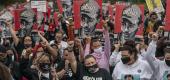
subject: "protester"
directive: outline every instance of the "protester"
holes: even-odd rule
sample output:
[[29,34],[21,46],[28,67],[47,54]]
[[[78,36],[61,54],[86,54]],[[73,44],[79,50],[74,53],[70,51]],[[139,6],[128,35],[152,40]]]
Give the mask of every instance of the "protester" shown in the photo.
[[156,44],[158,40],[158,34],[154,33],[156,34],[151,35],[153,36],[151,43],[150,43],[146,53],[147,53],[147,58],[146,58],[150,65],[154,71],[154,73],[153,78],[157,80],[163,80],[164,79],[164,75],[165,77],[170,69],[169,64],[169,52],[170,54],[169,50],[170,52],[169,45],[167,45],[167,48],[164,48],[165,57],[163,61],[159,60],[160,59],[155,58],[156,47],[157,45]]
[[[154,0],[150,0],[146,1],[148,8],[145,9],[144,4],[139,5],[134,3],[124,2],[125,1],[113,3],[109,2],[104,4],[101,0],[63,0],[59,0],[51,2],[44,0],[46,1],[33,1],[25,3],[21,3],[16,5],[12,5],[6,10],[0,11],[0,76],[0,80],[166,80],[170,79],[169,57],[170,49],[169,35],[168,28],[167,23],[169,16],[160,13],[164,13],[165,10],[161,8],[161,4],[158,6],[159,1],[154,2],[153,11],[148,5],[148,1],[151,1],[152,4]],[[162,19],[160,21],[158,16],[161,15]],[[166,12],[169,14],[167,8]],[[159,11],[156,9],[162,9]],[[164,25],[166,22],[166,26]]]
[[4,46],[0,45],[0,72],[1,72],[0,76],[0,80],[12,80],[12,77],[8,67],[6,66],[7,62],[7,53],[6,52],[7,50]]
[[[107,70],[107,71],[111,71],[109,69],[109,60],[111,48],[109,36],[108,30],[107,26],[108,27],[106,23],[104,25],[105,28],[104,33],[105,40],[104,47],[104,51],[101,44],[101,43],[98,38],[94,39],[93,38],[91,42],[91,40],[87,40],[86,46],[85,50],[84,57],[89,54],[92,53],[92,54],[96,59],[97,63],[99,67],[99,68],[103,68]],[[90,46],[92,50],[90,52]],[[90,39],[89,37],[88,39]]]
[[138,58],[137,51],[134,50],[133,47],[132,47],[128,45],[125,45],[120,49],[121,53],[121,62],[118,62],[115,67],[113,72],[112,77],[116,80],[122,79],[122,76],[128,75],[128,74],[136,76],[138,76],[137,79],[146,80],[150,80],[152,76],[153,72],[151,68],[147,62],[142,60]]
[[149,32],[156,32],[158,30],[159,26],[162,26],[163,25],[162,21],[158,19],[158,15],[154,12],[150,13],[149,17],[145,20],[144,25],[144,29],[143,34],[144,32],[145,43],[148,45],[149,40],[148,37]]
[[98,80],[96,79],[107,80],[112,80],[112,78],[109,73],[109,72],[104,69],[98,67],[95,57],[91,55],[87,55],[84,59],[84,65],[83,65],[75,60],[75,58],[73,57],[69,60],[68,60],[71,65],[71,67],[73,71],[76,75],[76,79],[81,80],[95,79]]

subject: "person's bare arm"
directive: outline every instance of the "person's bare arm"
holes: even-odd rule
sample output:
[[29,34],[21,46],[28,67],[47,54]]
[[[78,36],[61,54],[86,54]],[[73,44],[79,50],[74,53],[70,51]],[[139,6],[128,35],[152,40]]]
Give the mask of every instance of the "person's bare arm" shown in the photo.
[[79,60],[82,62],[84,58],[83,54],[84,52],[83,45],[82,47],[81,40],[77,38],[76,37],[75,42],[77,45],[79,49],[79,54],[80,52],[79,56]]
[[44,44],[52,56],[57,56],[59,54],[55,51],[56,50],[52,48],[49,43],[40,33],[39,31],[38,33],[39,37],[41,38],[44,43]]
[[16,32],[14,31],[13,26],[10,22],[6,21],[7,26],[9,29],[11,33],[15,46],[17,46],[19,42],[19,38],[16,36]]

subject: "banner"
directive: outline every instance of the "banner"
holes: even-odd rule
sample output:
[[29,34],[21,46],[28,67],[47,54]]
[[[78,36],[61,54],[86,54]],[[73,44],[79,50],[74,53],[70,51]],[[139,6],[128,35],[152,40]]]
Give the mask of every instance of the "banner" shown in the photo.
[[145,0],[148,8],[151,13],[154,9],[154,6],[152,0]]
[[161,0],[146,0],[146,3],[150,12],[153,12],[154,11],[158,13],[163,12],[165,11],[163,6]]
[[80,5],[81,0],[74,0],[73,2],[73,6],[74,16],[73,14],[74,20],[74,27],[75,29],[79,29],[81,25],[80,23],[81,23],[80,9],[80,7],[81,3]]
[[64,13],[63,12],[63,10],[60,0],[56,0],[57,6],[59,10],[60,14]]
[[166,31],[170,31],[170,0],[166,0],[166,11],[165,24],[165,29]]
[[154,0],[153,4],[154,2],[154,11],[158,12],[156,13],[164,12],[165,11],[163,6],[161,0]]
[[143,24],[144,20],[144,16],[145,18],[144,12],[145,6],[142,4],[140,4],[139,7],[141,11],[142,15],[142,23],[140,24],[137,32],[136,35],[143,35],[143,34],[144,22]]
[[121,33],[121,24],[122,26],[121,22],[122,22],[121,18],[123,9],[125,6],[125,5],[116,4],[115,7],[116,7],[115,16],[115,24],[114,33]]
[[20,24],[20,14],[21,10],[19,9],[15,9],[14,12],[14,20],[15,30],[18,31],[19,30],[21,25]]

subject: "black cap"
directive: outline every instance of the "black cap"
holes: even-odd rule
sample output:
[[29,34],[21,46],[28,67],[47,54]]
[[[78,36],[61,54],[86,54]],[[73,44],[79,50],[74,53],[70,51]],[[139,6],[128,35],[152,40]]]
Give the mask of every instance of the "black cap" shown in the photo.
[[0,53],[6,53],[7,50],[6,47],[5,47],[2,45],[0,45]]

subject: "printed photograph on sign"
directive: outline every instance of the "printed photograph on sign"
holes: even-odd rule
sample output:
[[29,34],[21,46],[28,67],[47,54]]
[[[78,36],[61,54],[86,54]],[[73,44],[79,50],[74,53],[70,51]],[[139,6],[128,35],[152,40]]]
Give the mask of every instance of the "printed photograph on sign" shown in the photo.
[[140,25],[142,20],[140,8],[136,5],[132,5],[125,7],[122,12],[122,18],[121,16],[122,20],[121,32],[122,30],[121,37],[121,41],[123,41],[123,42],[130,39],[130,40],[134,40],[135,39],[135,35],[139,27],[139,25]]
[[85,34],[93,34],[94,31],[96,27],[96,25],[99,20],[100,16],[100,8],[97,2],[95,1],[97,0],[88,0],[82,4],[81,7],[81,17],[83,30]]
[[126,75],[122,75],[122,76],[121,80],[140,80],[140,76],[138,75],[133,75],[130,74]]
[[71,16],[72,16],[72,9],[73,11],[72,7],[73,9],[72,3],[73,5],[73,0],[61,0],[62,5],[64,10],[64,17],[67,18]]
[[22,37],[25,35],[26,35],[30,34],[33,23],[33,22],[35,19],[35,15],[32,9],[26,9],[22,12],[21,13],[20,17],[21,21],[20,19],[21,23],[20,21],[21,24],[20,29],[18,33],[19,36]]
[[10,32],[8,27],[7,29],[7,26],[5,22],[8,21],[12,23],[13,16],[12,15],[10,11],[6,10],[5,9],[3,13],[2,11],[2,14],[0,16],[0,37],[3,38],[11,37],[11,33]]

